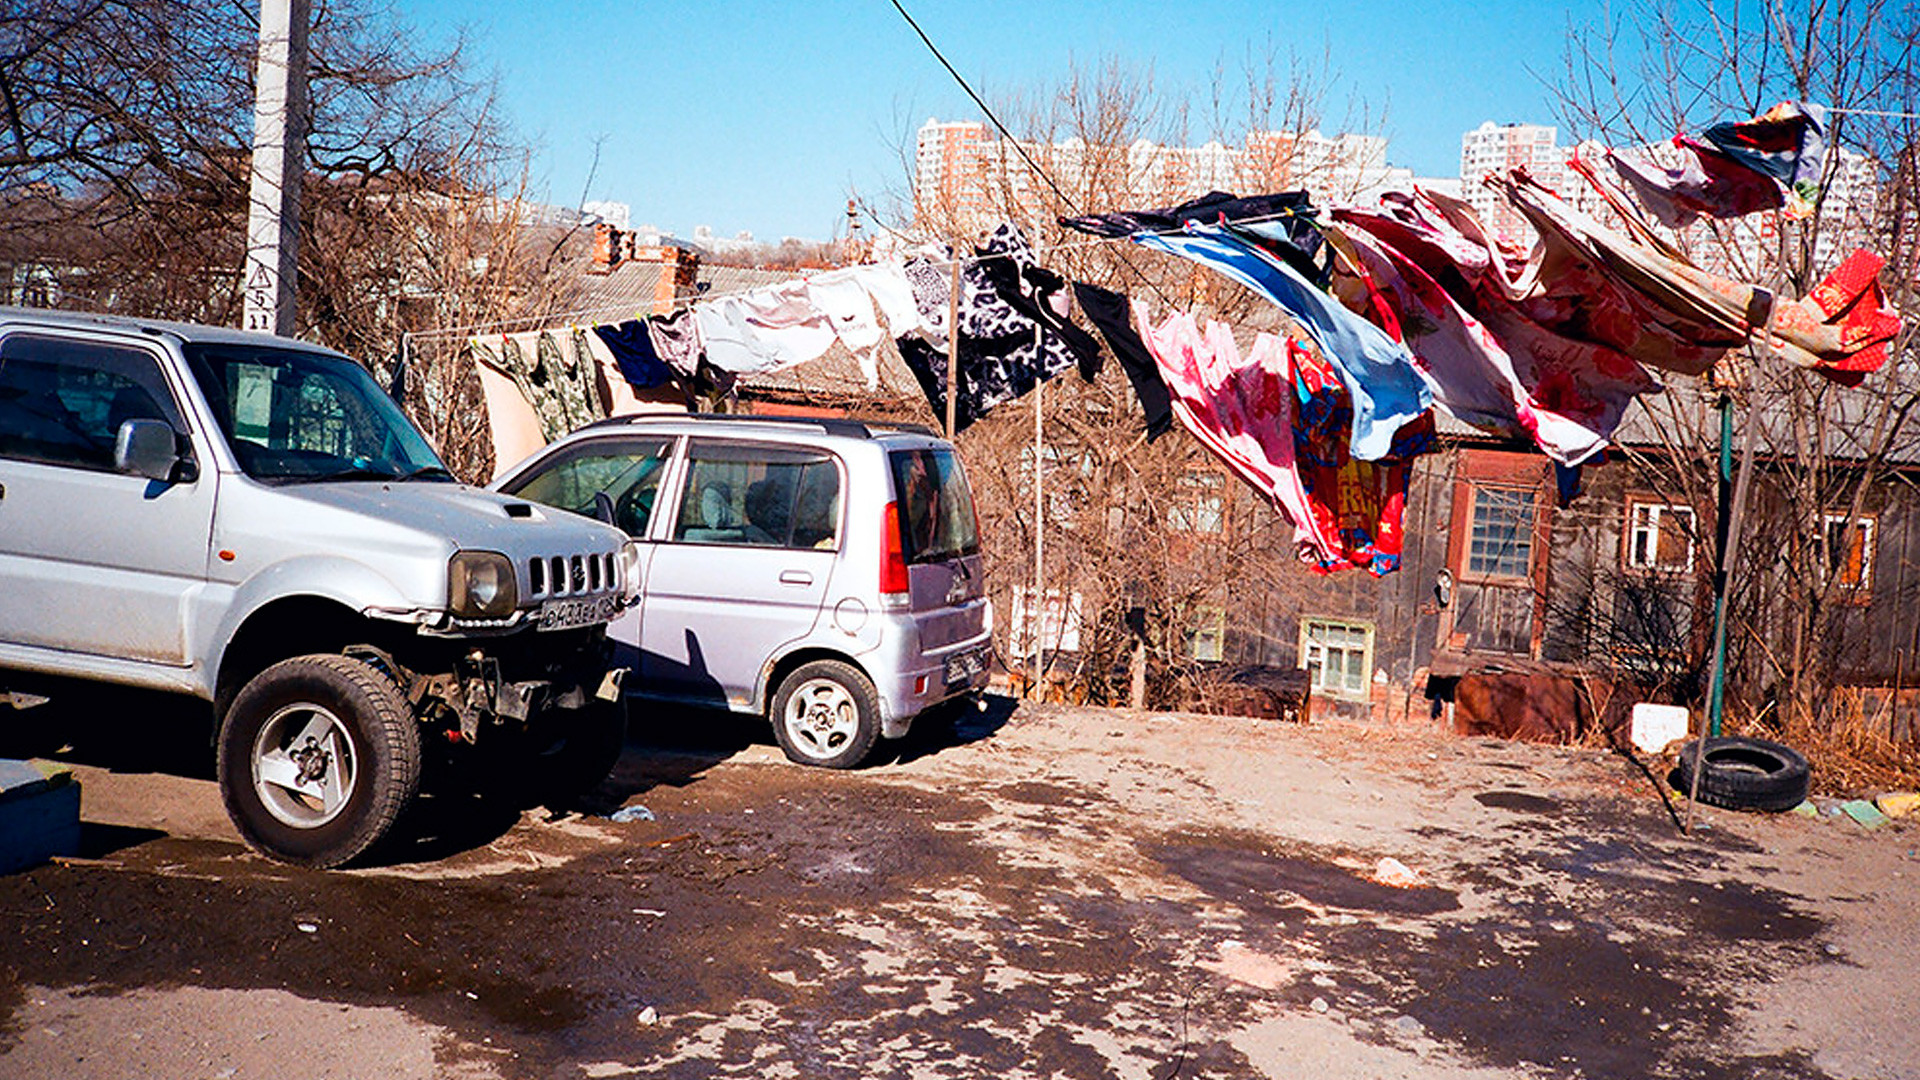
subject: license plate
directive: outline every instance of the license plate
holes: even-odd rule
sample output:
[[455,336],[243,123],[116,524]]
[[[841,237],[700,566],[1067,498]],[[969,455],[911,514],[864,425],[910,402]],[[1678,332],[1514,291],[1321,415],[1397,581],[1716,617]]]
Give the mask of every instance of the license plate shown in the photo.
[[950,656],[945,663],[945,682],[950,685],[971,681],[985,670],[986,656],[984,652],[976,650]]
[[595,597],[593,598],[557,599],[545,601],[539,610],[538,629],[543,631],[568,629],[597,624],[611,620],[617,614],[612,597]]

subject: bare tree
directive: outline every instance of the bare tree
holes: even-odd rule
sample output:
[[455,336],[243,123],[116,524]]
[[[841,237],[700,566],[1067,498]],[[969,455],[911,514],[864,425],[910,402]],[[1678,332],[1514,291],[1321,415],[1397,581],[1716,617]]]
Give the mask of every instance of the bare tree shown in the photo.
[[[1294,555],[1291,525],[1194,442],[1179,433],[1149,443],[1132,390],[1118,366],[1109,364],[1094,382],[1064,374],[1041,390],[1041,444],[1036,455],[1032,400],[1006,404],[959,436],[978,500],[998,610],[1011,612],[1014,591],[1033,596],[1035,535],[1043,532],[1044,578],[1037,587],[1076,614],[1077,649],[1055,660],[1068,619],[1050,624],[1055,639],[1040,642],[1049,676],[1071,694],[1110,704],[1128,701],[1136,648],[1144,644],[1149,705],[1198,705],[1212,660],[1292,661],[1294,619],[1315,580]],[[1192,145],[1195,121],[1188,97],[1162,88],[1149,72],[1112,62],[1070,70],[1058,86],[1032,88],[994,108],[1015,137],[994,139],[959,200],[900,201],[922,234],[950,240],[965,253],[978,229],[1004,219],[1021,226],[1047,266],[1068,278],[1150,299],[1160,314],[1177,307],[1231,323],[1244,350],[1257,332],[1288,329],[1275,307],[1209,270],[1125,244],[1094,243],[1057,225],[1058,216],[1176,204],[1219,187],[1249,194],[1301,186],[1311,178],[1292,137],[1319,127],[1324,83],[1268,54],[1231,77],[1223,66],[1206,95],[1211,136],[1236,148],[1233,174],[1210,173],[1175,154],[1144,168],[1135,144]],[[1003,620],[998,632],[1008,658],[1015,628]],[[1044,497],[1035,499],[1036,462]]]
[[[1871,519],[1909,489],[1920,446],[1914,413],[1920,402],[1920,378],[1907,358],[1917,314],[1915,145],[1920,82],[1914,71],[1920,24],[1911,6],[1870,0],[1804,5],[1771,0],[1760,5],[1684,4],[1647,0],[1627,6],[1605,36],[1571,35],[1561,100],[1563,118],[1575,132],[1615,146],[1660,141],[1676,132],[1757,114],[1781,99],[1831,105],[1824,194],[1803,221],[1775,214],[1744,222],[1699,224],[1672,237],[1696,261],[1795,298],[1805,295],[1854,246],[1870,248],[1889,260],[1880,280],[1906,324],[1886,366],[1853,390],[1777,363],[1725,372],[1752,432],[1758,461],[1744,542],[1735,554],[1729,670],[1746,711],[1794,732],[1826,731],[1837,723],[1834,690],[1864,668],[1863,659],[1888,647],[1886,620],[1864,612],[1861,558],[1870,558]],[[1625,455],[1641,487],[1696,510],[1702,541],[1712,535],[1717,499],[1714,462],[1719,436],[1697,393],[1647,401],[1650,444]],[[1912,593],[1894,596],[1883,586],[1876,595],[1911,608]]]
[[[257,21],[252,5],[181,0],[51,0],[0,16],[0,264],[28,268],[58,284],[36,297],[95,309],[222,323],[237,313],[247,205]],[[393,373],[405,332],[564,310],[569,295],[569,263],[584,243],[573,228],[546,223],[526,186],[528,156],[499,121],[490,84],[465,73],[462,41],[433,42],[414,32],[382,0],[341,0],[315,6],[299,290],[299,333],[362,358],[382,376]],[[408,405],[464,477],[488,476],[484,415],[471,363],[457,350],[428,350],[408,384]]]

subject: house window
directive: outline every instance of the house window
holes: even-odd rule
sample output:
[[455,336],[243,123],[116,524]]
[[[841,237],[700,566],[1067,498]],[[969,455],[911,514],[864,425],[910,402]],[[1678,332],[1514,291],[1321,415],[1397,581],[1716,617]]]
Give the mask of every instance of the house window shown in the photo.
[[1082,596],[1078,591],[1044,590],[1037,605],[1033,601],[1036,591],[1030,586],[1014,586],[1012,593],[1010,638],[1009,647],[1014,655],[1031,657],[1038,646],[1048,652],[1078,653],[1080,646]]
[[1367,697],[1371,678],[1374,630],[1370,624],[1326,619],[1310,618],[1301,620],[1299,665],[1313,672],[1313,687],[1316,691],[1342,697]]
[[1187,473],[1180,478],[1174,500],[1168,511],[1168,527],[1176,531],[1218,534],[1222,531],[1224,518],[1224,476],[1214,472]]
[[1529,577],[1531,568],[1531,547],[1534,513],[1534,495],[1528,490],[1485,487],[1474,487],[1468,556],[1466,570],[1473,575],[1495,577]]
[[1194,623],[1189,635],[1190,652],[1195,661],[1220,662],[1224,657],[1224,610],[1216,606],[1202,606],[1196,610]]
[[1627,565],[1630,569],[1683,573],[1692,570],[1696,517],[1691,507],[1634,501],[1629,503],[1627,539]]
[[1823,519],[1823,535],[1825,566],[1831,580],[1844,588],[1865,590],[1871,587],[1876,519],[1871,516],[1852,518],[1842,514],[1824,514]]

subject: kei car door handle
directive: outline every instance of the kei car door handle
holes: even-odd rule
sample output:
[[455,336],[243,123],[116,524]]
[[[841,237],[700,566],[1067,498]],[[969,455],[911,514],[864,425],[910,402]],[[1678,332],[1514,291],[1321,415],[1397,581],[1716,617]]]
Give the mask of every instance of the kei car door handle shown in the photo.
[[813,579],[811,573],[801,570],[786,570],[779,575],[779,581],[784,584],[803,586],[811,585]]

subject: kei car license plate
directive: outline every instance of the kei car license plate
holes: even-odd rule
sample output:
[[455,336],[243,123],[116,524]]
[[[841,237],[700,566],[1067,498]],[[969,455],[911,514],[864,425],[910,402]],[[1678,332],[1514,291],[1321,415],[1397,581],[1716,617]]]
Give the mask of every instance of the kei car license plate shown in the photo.
[[945,682],[950,685],[971,681],[985,670],[986,656],[984,650],[971,650],[948,657],[945,663]]
[[612,598],[608,597],[548,600],[540,607],[538,629],[543,631],[574,628],[608,621],[616,614]]

